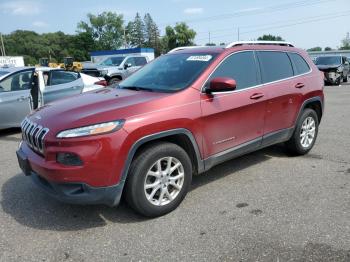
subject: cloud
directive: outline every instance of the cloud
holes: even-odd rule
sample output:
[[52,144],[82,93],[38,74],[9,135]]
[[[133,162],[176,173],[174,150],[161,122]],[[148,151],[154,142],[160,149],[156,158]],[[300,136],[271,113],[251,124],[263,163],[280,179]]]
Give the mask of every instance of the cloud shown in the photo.
[[45,22],[41,21],[34,21],[32,24],[33,26],[43,28],[41,27],[46,27],[49,25]]
[[31,1],[10,1],[0,4],[0,10],[4,13],[15,15],[36,15],[41,13],[41,7],[37,2]]
[[196,14],[200,14],[203,13],[204,9],[203,11],[203,8],[187,8],[182,11],[186,14],[192,15]]
[[251,8],[241,9],[234,13],[242,13],[255,11],[264,9],[260,7],[253,7]]

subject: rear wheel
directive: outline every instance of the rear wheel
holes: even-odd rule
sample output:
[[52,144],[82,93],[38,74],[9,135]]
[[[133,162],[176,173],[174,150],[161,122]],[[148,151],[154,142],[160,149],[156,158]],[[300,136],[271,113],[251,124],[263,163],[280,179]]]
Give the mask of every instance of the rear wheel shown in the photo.
[[303,155],[308,153],[313,147],[317,137],[318,131],[318,127],[319,123],[317,114],[314,110],[307,108],[302,113],[298,121],[293,134],[289,141],[286,142],[286,145],[290,152],[297,155]]
[[133,160],[128,177],[126,188],[126,199],[129,204],[134,210],[143,215],[150,217],[155,217],[163,215],[172,211],[182,202],[191,184],[192,176],[192,166],[190,158],[182,148],[175,144],[164,142],[160,142],[147,147]]

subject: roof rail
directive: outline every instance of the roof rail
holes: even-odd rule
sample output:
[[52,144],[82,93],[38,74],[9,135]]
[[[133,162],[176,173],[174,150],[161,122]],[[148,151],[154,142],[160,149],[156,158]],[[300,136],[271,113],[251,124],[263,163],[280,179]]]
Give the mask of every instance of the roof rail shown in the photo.
[[209,46],[185,46],[181,47],[177,47],[169,51],[168,53],[172,53],[177,51],[189,49],[202,48],[206,48]]
[[248,45],[274,45],[287,46],[294,47],[294,45],[288,42],[282,41],[235,41],[237,42],[233,42],[227,45],[226,48],[230,48],[235,46]]

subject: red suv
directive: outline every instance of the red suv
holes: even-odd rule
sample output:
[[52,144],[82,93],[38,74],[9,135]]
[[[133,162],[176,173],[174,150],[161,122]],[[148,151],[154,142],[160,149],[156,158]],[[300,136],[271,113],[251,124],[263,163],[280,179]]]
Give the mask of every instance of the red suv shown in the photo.
[[153,61],[125,80],[116,89],[105,89],[76,96],[47,105],[26,118],[22,124],[23,141],[17,153],[19,164],[26,175],[30,175],[34,182],[50,195],[65,202],[81,204],[105,204],[116,207],[123,195],[132,208],[146,216],[159,216],[174,210],[184,198],[190,187],[192,175],[201,173],[226,160],[284,141],[289,150],[296,154],[305,154],[314,146],[323,112],[324,97],[323,92],[323,76],[305,52],[285,42],[235,42],[225,48],[213,47],[197,47],[177,48]]

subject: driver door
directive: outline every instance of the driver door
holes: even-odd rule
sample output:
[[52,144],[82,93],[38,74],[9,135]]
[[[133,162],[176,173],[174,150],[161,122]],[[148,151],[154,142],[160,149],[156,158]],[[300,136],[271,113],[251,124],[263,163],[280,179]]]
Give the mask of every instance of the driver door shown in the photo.
[[33,84],[33,76],[34,70],[33,69],[29,70],[23,70],[19,72],[14,73],[6,77],[0,81],[0,129],[14,127],[19,127],[23,119],[30,113],[32,109],[31,88]]
[[130,57],[125,61],[124,65],[124,69],[127,64],[127,66],[125,70],[125,76],[127,77],[131,75],[133,73],[139,69],[139,66],[136,66],[134,57]]

